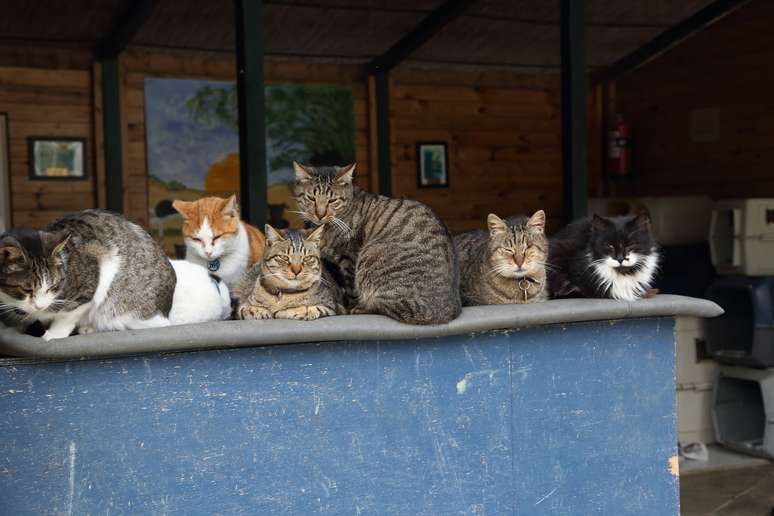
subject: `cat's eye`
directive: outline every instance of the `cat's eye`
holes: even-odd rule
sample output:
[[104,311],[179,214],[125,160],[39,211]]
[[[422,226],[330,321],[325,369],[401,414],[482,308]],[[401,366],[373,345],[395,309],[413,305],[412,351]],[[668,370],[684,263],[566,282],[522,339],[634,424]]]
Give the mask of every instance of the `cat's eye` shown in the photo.
[[305,263],[312,264],[318,261],[317,257],[313,256],[305,256],[303,260],[304,262]]
[[314,199],[315,198],[311,195],[307,194],[303,194],[302,197],[305,200],[309,202],[312,202]]
[[219,239],[222,235],[217,235],[212,238],[212,242],[214,242]]
[[201,239],[195,237],[193,238],[191,239],[196,242],[201,243]]

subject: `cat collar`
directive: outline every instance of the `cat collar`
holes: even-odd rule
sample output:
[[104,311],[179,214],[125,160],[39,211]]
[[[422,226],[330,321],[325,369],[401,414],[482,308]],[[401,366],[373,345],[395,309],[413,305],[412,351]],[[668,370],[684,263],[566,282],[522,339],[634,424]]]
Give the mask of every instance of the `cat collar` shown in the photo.
[[219,259],[215,259],[207,262],[207,267],[210,272],[215,272],[219,270],[220,266],[220,261]]

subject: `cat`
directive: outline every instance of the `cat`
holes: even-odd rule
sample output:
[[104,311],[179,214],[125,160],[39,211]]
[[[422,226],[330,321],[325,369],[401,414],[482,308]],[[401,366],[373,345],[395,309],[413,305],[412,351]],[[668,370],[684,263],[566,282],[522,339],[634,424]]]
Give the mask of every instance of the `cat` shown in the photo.
[[227,319],[231,314],[231,301],[228,287],[220,278],[210,272],[204,267],[186,260],[170,260],[176,274],[177,280],[169,320],[172,325],[206,322]]
[[460,315],[459,276],[455,251],[448,229],[431,209],[417,201],[389,198],[369,193],[352,184],[355,164],[342,167],[313,167],[294,163],[295,177],[294,196],[304,219],[313,226],[328,224],[334,230],[324,233],[322,247],[324,258],[338,266],[343,277],[348,306],[353,314],[378,313],[408,324],[439,324],[448,322]]
[[647,295],[659,266],[660,257],[657,244],[652,233],[650,218],[647,212],[632,216],[603,218],[597,215],[570,224],[550,239],[550,252],[549,285],[552,297],[565,297],[576,296],[634,301]]
[[262,261],[254,265],[243,279],[237,291],[238,306],[236,315],[241,319],[265,319],[269,318],[311,320],[344,312],[342,294],[339,288],[327,272],[321,261],[320,245],[325,225],[313,230],[277,230],[269,225],[265,225],[266,245]]
[[186,247],[186,260],[203,266],[221,278],[231,290],[235,288],[246,270],[261,259],[264,247],[265,238],[260,230],[240,220],[236,198],[233,194],[229,199],[209,197],[190,202],[179,200],[174,201],[173,206],[183,217],[183,234]]
[[68,337],[76,328],[83,332],[151,328],[167,326],[176,282],[175,272],[161,249],[145,230],[119,215],[100,210],[84,210],[54,221],[43,231],[17,229],[0,236],[0,301],[2,309],[13,313],[17,322],[39,321],[49,326],[42,338],[48,340]]
[[546,264],[549,244],[545,235],[545,213],[540,209],[530,217],[514,217],[504,221],[495,214],[489,214],[487,218],[488,231],[476,230],[465,232],[454,237],[460,270],[460,291],[463,305],[524,304],[547,300]]

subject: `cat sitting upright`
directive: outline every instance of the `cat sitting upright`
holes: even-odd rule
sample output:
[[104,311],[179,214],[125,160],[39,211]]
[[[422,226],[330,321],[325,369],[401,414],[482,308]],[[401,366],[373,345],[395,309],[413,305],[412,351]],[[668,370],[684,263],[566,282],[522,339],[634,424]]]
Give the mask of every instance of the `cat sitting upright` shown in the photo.
[[545,233],[545,214],[542,209],[530,216],[512,217],[504,221],[494,214],[489,214],[487,218],[488,231],[474,230],[459,234],[454,237],[460,268],[460,291],[463,305],[524,304],[547,300],[545,263],[547,259],[548,245]]
[[632,216],[602,218],[597,215],[574,222],[563,229],[550,240],[549,266],[549,285],[552,297],[571,297],[608,298],[631,301],[644,297],[648,294],[659,265],[660,257],[657,244],[652,233],[650,218],[647,212]]
[[279,231],[266,224],[266,247],[263,259],[246,274],[235,293],[239,303],[236,316],[241,319],[288,319],[311,320],[344,312],[342,293],[333,278],[329,276],[321,261],[320,244],[325,225],[313,230],[296,230],[288,229]]
[[233,194],[230,198],[207,197],[191,202],[179,200],[174,201],[173,206],[184,218],[183,233],[186,249],[186,260],[203,266],[223,280],[231,291],[235,288],[245,272],[262,257],[265,239],[260,230],[240,220],[236,198]]

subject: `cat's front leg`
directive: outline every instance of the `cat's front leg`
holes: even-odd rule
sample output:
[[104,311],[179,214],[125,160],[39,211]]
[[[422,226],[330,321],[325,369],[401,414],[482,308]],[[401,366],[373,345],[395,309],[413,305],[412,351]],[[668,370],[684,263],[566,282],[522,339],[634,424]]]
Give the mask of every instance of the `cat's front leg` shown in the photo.
[[281,319],[312,320],[331,315],[335,315],[335,310],[324,305],[313,305],[311,306],[302,306],[278,311],[275,315],[276,318]]
[[76,327],[76,323],[68,318],[64,317],[59,319],[54,320],[47,331],[43,334],[42,338],[47,341],[69,337],[72,332]]
[[272,315],[271,311],[264,307],[259,305],[247,304],[239,305],[237,312],[237,317],[242,320],[261,319],[271,319]]

